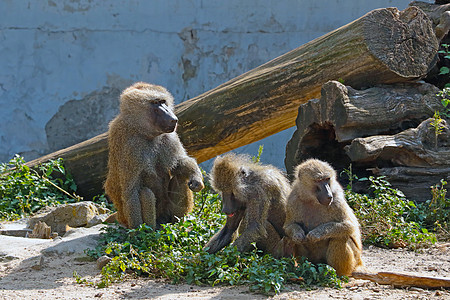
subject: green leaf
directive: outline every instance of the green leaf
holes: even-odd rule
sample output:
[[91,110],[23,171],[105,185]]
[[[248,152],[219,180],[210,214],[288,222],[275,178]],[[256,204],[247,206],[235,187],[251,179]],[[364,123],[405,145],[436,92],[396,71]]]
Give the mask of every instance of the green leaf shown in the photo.
[[450,69],[447,67],[442,67],[441,66],[439,75],[443,75],[448,74],[450,73]]

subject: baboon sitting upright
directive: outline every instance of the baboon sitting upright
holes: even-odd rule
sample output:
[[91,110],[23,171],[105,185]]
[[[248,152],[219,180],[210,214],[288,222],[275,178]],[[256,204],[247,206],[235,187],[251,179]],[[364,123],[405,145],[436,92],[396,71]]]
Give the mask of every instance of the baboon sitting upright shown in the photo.
[[139,82],[124,90],[120,98],[120,113],[110,124],[108,134],[109,157],[107,178],[104,186],[106,193],[117,209],[117,219],[120,223],[129,228],[135,228],[144,223],[154,227],[160,224],[175,221],[175,217],[181,217],[192,210],[193,204],[193,196],[190,190],[198,191],[203,188],[202,174],[195,160],[187,155],[175,131],[178,119],[173,112],[173,97],[164,87]]
[[246,155],[228,154],[215,159],[211,174],[211,183],[213,188],[222,195],[222,212],[228,216],[225,226],[210,239],[205,248],[209,253],[215,253],[234,241],[233,245],[240,251],[247,251],[252,249],[252,242],[256,242],[256,246],[263,251],[270,253],[276,252],[279,243],[284,234],[283,226],[285,219],[285,212],[286,198],[290,190],[289,182],[281,171],[272,166],[255,163]]
[[286,221],[284,227],[286,234],[294,244],[294,256],[304,256],[314,263],[326,263],[336,269],[338,275],[351,275],[356,268],[362,266],[361,254],[362,246],[359,225],[356,217],[346,201],[343,190],[336,178],[336,172],[328,163],[314,159],[309,159],[296,167],[295,172],[296,179],[293,183],[291,192],[288,197],[286,211]]

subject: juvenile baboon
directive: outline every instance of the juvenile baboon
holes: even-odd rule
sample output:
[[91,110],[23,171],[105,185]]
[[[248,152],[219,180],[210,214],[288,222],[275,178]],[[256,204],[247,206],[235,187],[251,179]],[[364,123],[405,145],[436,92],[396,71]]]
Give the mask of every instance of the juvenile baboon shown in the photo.
[[336,178],[336,172],[328,163],[314,159],[309,159],[296,167],[295,172],[296,179],[293,183],[291,192],[287,199],[286,214],[286,221],[284,227],[287,236],[293,241],[294,256],[304,256],[314,263],[326,263],[336,269],[338,275],[350,275],[358,267],[362,266],[361,254],[362,248],[359,224],[352,210],[346,202],[343,190]]
[[165,88],[161,86],[139,82],[124,90],[120,97],[120,113],[110,124],[108,134],[109,157],[107,178],[104,186],[106,193],[117,209],[117,219],[120,223],[129,228],[135,228],[144,223],[154,227],[160,224],[175,221],[175,217],[180,217],[191,211],[193,204],[193,196],[190,190],[198,191],[203,188],[202,174],[195,160],[187,155],[175,131],[178,119],[173,112],[173,97]]
[[272,166],[255,163],[247,155],[228,154],[215,159],[211,174],[211,183],[213,188],[222,195],[222,212],[228,216],[225,226],[210,239],[205,248],[209,253],[215,253],[234,241],[233,245],[240,251],[247,251],[252,249],[251,243],[255,242],[258,248],[269,253],[274,253],[279,242],[284,235],[283,225],[285,220],[285,212],[286,198],[290,190],[289,182],[280,170]]

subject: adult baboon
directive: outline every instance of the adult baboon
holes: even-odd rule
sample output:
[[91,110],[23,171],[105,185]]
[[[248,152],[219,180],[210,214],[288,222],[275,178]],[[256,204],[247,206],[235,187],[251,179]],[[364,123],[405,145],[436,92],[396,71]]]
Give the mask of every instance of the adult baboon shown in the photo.
[[253,241],[258,248],[269,253],[275,252],[279,242],[284,235],[283,225],[285,220],[285,212],[286,198],[290,190],[289,182],[281,171],[272,166],[252,162],[248,156],[244,155],[227,154],[215,159],[211,174],[211,183],[213,188],[222,195],[222,212],[228,216],[225,226],[210,239],[205,248],[209,253],[215,253],[234,241],[233,245],[240,251],[246,251],[251,250]]
[[359,225],[357,219],[345,199],[343,190],[336,178],[336,172],[328,163],[314,159],[309,159],[296,167],[295,172],[296,179],[293,183],[291,192],[287,199],[286,214],[286,221],[284,227],[286,234],[294,244],[294,256],[306,256],[312,263],[326,263],[335,268],[339,275],[350,275],[357,267],[362,266],[361,256],[362,248]]
[[173,112],[173,97],[165,88],[161,86],[139,82],[124,90],[120,98],[120,113],[110,124],[108,134],[109,157],[107,178],[104,186],[106,193],[117,209],[117,220],[126,227],[135,228],[144,223],[154,227],[160,224],[174,221],[176,217],[180,217],[191,211],[193,204],[193,196],[190,190],[198,191],[203,188],[202,174],[195,160],[187,155],[175,131],[178,119]]

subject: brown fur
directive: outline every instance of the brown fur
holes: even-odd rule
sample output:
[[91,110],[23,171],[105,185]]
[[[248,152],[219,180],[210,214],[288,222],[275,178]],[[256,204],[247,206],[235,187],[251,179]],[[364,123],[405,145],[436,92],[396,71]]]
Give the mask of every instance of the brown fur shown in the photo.
[[[354,270],[362,266],[361,254],[362,248],[359,224],[352,210],[346,202],[343,190],[336,178],[336,172],[328,163],[314,159],[310,159],[297,166],[295,173],[296,177],[287,201],[287,213],[284,227],[287,235],[294,244],[294,256],[306,256],[312,263],[326,263],[335,268],[339,275],[351,275]],[[322,182],[326,182],[328,178],[332,194],[332,200],[330,204],[320,204],[317,195],[319,191],[318,185]]]
[[197,191],[203,188],[202,176],[195,160],[187,155],[175,131],[177,119],[173,113],[173,97],[164,87],[138,82],[123,91],[120,98],[120,113],[110,124],[108,134],[109,155],[107,179],[104,186],[106,193],[117,209],[117,220],[126,227],[135,228],[144,223],[153,227],[163,223],[175,221],[175,217],[181,217],[192,210],[193,202],[193,196],[187,185],[193,190]]
[[255,163],[246,155],[228,154],[215,159],[211,174],[211,183],[214,189],[221,193],[223,206],[222,211],[228,215],[227,222],[220,232],[213,236],[205,247],[209,253],[215,253],[233,241],[239,251],[247,251],[252,249],[251,243],[255,242],[258,248],[269,253],[274,253],[279,242],[284,235],[283,225],[285,218],[285,212],[286,198],[290,190],[289,182],[281,171],[272,166]]

